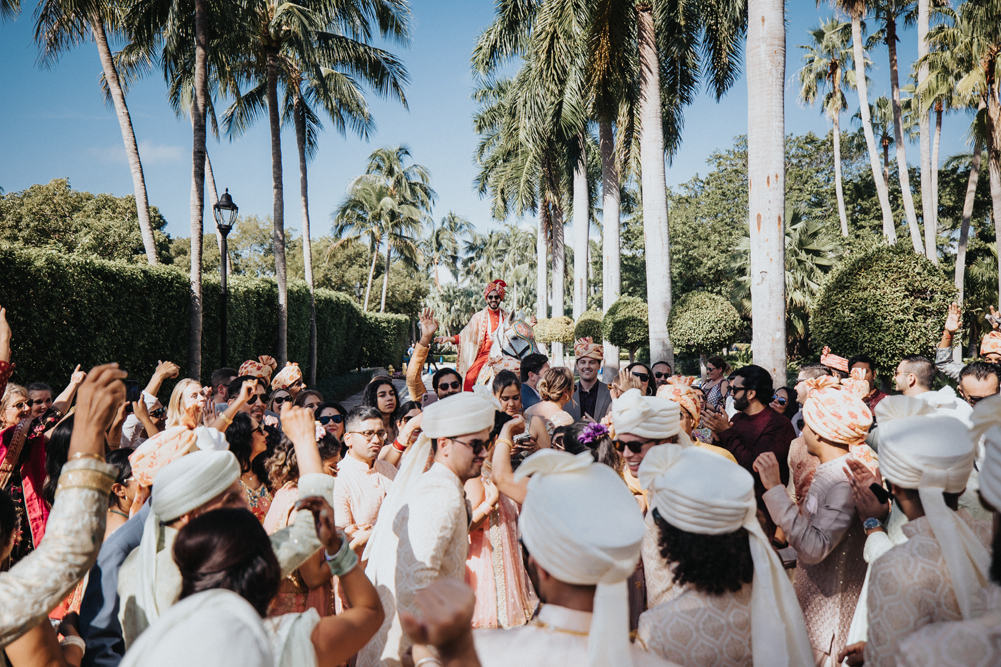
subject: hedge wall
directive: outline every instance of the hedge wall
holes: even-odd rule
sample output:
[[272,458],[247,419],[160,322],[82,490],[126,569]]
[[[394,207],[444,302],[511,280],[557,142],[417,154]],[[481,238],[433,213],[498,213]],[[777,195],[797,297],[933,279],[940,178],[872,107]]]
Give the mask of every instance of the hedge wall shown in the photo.
[[[12,358],[16,365],[14,382],[45,381],[58,389],[65,385],[76,363],[84,368],[114,360],[142,382],[151,374],[158,360],[170,359],[185,369],[187,365],[189,296],[187,275],[174,268],[129,264],[62,255],[54,251],[0,246],[0,270],[6,278],[0,285],[0,305],[4,306],[13,331]],[[316,292],[317,326],[317,376],[323,378],[346,372],[358,366],[401,366],[409,321],[404,315],[363,313],[348,295],[319,288]],[[229,282],[228,365],[236,367],[245,359],[275,353],[277,334],[277,287],[274,280],[231,275]],[[202,381],[220,364],[220,330],[221,298],[218,275],[203,274]],[[289,281],[288,357],[304,367],[308,364],[310,298],[308,288],[303,281]]]

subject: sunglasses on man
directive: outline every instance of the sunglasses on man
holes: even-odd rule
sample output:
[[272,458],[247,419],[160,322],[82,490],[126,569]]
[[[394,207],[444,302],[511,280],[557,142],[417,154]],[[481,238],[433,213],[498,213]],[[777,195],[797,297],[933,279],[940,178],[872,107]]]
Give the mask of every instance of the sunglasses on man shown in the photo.
[[656,371],[654,374],[655,379],[663,379],[668,378],[672,375],[671,374],[670,372]]
[[343,416],[339,414],[334,415],[322,416],[318,418],[319,423],[325,426],[329,423],[339,424],[343,422]]
[[638,454],[641,453],[643,447],[653,441],[646,440],[644,441],[625,441],[618,439],[612,441],[615,448],[618,452],[623,453],[627,449],[634,454]]
[[478,455],[488,446],[488,442],[482,439],[476,439],[468,442],[455,438],[448,438],[451,440],[470,447],[474,456]]
[[462,385],[460,381],[456,380],[451,382],[443,382],[439,383],[438,388],[441,389],[446,389],[459,390]]

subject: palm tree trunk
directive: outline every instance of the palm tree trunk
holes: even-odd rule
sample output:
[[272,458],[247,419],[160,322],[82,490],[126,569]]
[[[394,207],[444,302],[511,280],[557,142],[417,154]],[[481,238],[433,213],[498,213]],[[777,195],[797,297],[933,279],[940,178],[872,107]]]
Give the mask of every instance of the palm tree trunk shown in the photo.
[[997,255],[999,264],[998,279],[998,290],[999,308],[1001,308],[1001,104],[998,99],[998,89],[996,84],[988,88],[989,95],[987,104],[986,125],[988,144],[988,162],[992,210],[995,228]]
[[[553,300],[551,317],[555,318],[565,315],[565,254],[563,210],[561,206],[554,204],[552,217],[553,257],[552,282]],[[564,366],[563,343],[553,343],[552,365]]]
[[387,241],[386,259],[385,270],[385,274],[383,277],[383,282],[381,298],[381,305],[380,312],[385,312],[386,308],[386,302],[388,283],[390,273],[391,261],[391,253],[392,245]]
[[[620,221],[620,188],[618,168],[614,148],[614,133],[610,120],[599,121],[599,135],[602,171],[602,193],[603,197],[602,232],[603,275],[602,294],[602,313],[606,312],[618,298],[621,290]],[[607,341],[603,341],[605,353],[605,382],[612,382],[619,371],[619,349]]]
[[151,225],[148,199],[143,170],[133,126],[112,54],[108,42],[104,22],[96,13],[91,20],[91,27],[105,78],[116,112],[130,168],[137,208],[137,216],[148,263],[152,265],[158,264],[154,234]]
[[779,387],[786,382],[786,297],[785,292],[784,111],[785,39],[784,0],[749,0],[746,57],[748,87],[748,158],[752,321],[752,347],[754,363],[767,369]]
[[310,292],[310,314],[309,359],[308,382],[310,386],[315,386],[316,382],[317,362],[317,345],[316,308],[313,269],[312,264],[310,226],[308,199],[308,178],[305,139],[305,117],[301,97],[296,95],[294,105],[294,120],[299,161],[300,179],[300,194],[302,211],[303,229],[302,236],[305,278]]
[[893,118],[895,146],[895,155],[905,212],[915,252],[919,254],[925,253],[932,261],[937,263],[937,253],[935,249],[935,239],[937,235],[933,235],[929,246],[927,237],[930,219],[925,218],[926,244],[922,244],[920,228],[917,221],[909,179],[909,173],[906,155],[906,146],[903,139],[896,42],[897,38],[895,19],[888,18],[885,22],[886,32],[885,42],[888,48],[891,86],[891,103]]
[[589,207],[587,166],[585,148],[585,137],[583,131],[578,138],[580,153],[573,174],[573,220],[574,242],[573,299],[572,310],[574,321],[578,319],[587,307],[587,258],[589,227]]
[[659,67],[651,5],[638,5],[637,10],[640,65],[640,156],[642,168],[641,180],[646,258],[646,273],[649,315],[650,353],[652,361],[666,361],[674,368],[674,350],[668,335],[667,322],[672,303],[670,260],[670,240],[666,186],[665,160]]
[[373,250],[371,267],[370,268],[364,302],[363,312],[367,312],[374,276],[374,272],[377,260],[379,256],[379,244],[376,243]]
[[966,259],[970,225],[978,182],[981,162],[982,143],[978,138],[975,143],[971,160],[971,167],[962,215],[962,221],[957,250],[955,273],[955,284],[958,294],[958,302],[961,306],[964,301],[964,294]]
[[833,139],[835,170],[835,181],[838,210],[843,238],[849,236],[849,231],[843,191],[839,119],[840,121],[840,111],[838,111],[832,115],[833,131]]
[[269,52],[267,58],[267,92],[271,137],[272,176],[273,180],[273,237],[278,295],[278,331],[276,356],[279,370],[285,367],[287,360],[287,312],[288,303],[285,246],[283,182],[281,140],[280,131],[281,126],[277,88],[277,53]]
[[[206,182],[209,188],[210,204],[213,208],[218,201],[217,187],[209,154],[206,148],[206,160],[205,164],[206,172]],[[223,240],[221,232],[216,227],[216,232],[217,244],[219,248],[221,260],[222,261]],[[230,255],[228,251],[225,260],[227,264],[227,274],[233,275],[233,267]]]
[[895,244],[897,240],[894,221],[888,198],[888,187],[879,177],[879,164],[875,140],[873,132],[867,94],[865,67],[865,60],[861,27],[861,17],[854,13],[851,18],[852,22],[852,30],[853,50],[857,89],[860,101],[860,111],[865,139],[869,153],[872,172],[882,213],[883,227],[884,236],[890,244]]
[[[929,117],[927,111],[922,111],[918,117],[920,156],[922,207],[925,224],[925,240],[926,250],[935,248],[937,240],[937,196],[934,172],[938,170],[931,155]],[[917,25],[918,43],[918,58],[921,59],[928,55],[929,51],[927,36],[929,30],[930,8],[930,0],[918,0],[918,21]],[[929,66],[926,62],[919,67],[917,78],[918,90],[924,85],[929,73]],[[937,252],[934,252],[934,258],[930,254],[928,258],[937,263]],[[933,237],[929,232],[929,221],[935,233]]]
[[937,235],[937,225],[938,205],[939,201],[938,192],[939,162],[939,151],[942,125],[943,115],[943,110],[942,101],[936,102],[936,125],[932,145],[931,162],[932,160],[931,173],[931,186],[932,214],[931,218]]
[[547,259],[548,239],[547,229],[548,211],[548,205],[544,201],[539,209],[538,226],[536,238],[537,281],[537,292],[536,317],[540,321],[548,317],[547,299],[548,293]]
[[206,147],[206,113],[208,102],[208,76],[207,67],[208,33],[207,0],[194,0],[195,45],[194,94],[195,99],[193,112],[192,187],[190,199],[191,255],[190,277],[190,288],[188,376],[197,379],[201,377],[202,297],[202,249]]
[[883,152],[883,165],[882,174],[884,187],[888,188],[890,164],[889,155],[889,140],[884,140],[882,144]]

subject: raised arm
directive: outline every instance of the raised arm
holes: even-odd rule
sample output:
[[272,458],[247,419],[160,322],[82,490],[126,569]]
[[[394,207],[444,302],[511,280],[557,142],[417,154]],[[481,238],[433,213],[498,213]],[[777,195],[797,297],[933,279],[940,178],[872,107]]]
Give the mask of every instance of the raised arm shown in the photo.
[[[212,423],[212,427],[224,433],[235,416],[246,403],[256,390],[257,383],[256,380],[245,380],[238,395],[222,414]],[[204,410],[214,410],[214,406],[207,402]]]
[[78,364],[72,374],[70,382],[64,390],[56,398],[53,402],[52,407],[61,413],[65,414],[69,408],[77,391],[88,375],[80,370],[80,365]]
[[938,370],[949,377],[958,381],[960,373],[965,365],[961,361],[957,362],[953,358],[954,337],[961,326],[961,311],[957,303],[952,303],[949,307],[947,317],[941,338],[936,351],[935,364]]
[[515,482],[513,468],[511,462],[511,455],[513,448],[513,437],[524,431],[525,426],[524,417],[518,415],[503,425],[500,435],[495,442],[494,449],[491,478],[498,491],[520,504],[524,501],[528,483],[527,479]]
[[409,441],[415,430],[421,427],[422,419],[422,414],[409,420],[404,426],[391,446],[385,447],[380,451],[379,458],[394,466],[399,467],[399,463],[403,455],[410,446]]
[[475,596],[471,588],[462,582],[451,579],[440,579],[418,593],[415,599],[415,604],[422,614],[418,617],[404,610],[399,611],[401,624],[404,630],[417,645],[434,646],[437,650],[443,667],[480,667],[474,644],[471,627],[475,604]]
[[430,350],[430,346],[435,340],[434,336],[439,326],[430,308],[425,308],[420,314],[421,337],[414,350],[407,372],[407,387],[412,401],[420,402],[427,391],[420,374]]
[[179,373],[179,366],[169,361],[158,361],[158,364],[144,391],[154,397],[157,396],[163,381],[169,378],[176,378]]

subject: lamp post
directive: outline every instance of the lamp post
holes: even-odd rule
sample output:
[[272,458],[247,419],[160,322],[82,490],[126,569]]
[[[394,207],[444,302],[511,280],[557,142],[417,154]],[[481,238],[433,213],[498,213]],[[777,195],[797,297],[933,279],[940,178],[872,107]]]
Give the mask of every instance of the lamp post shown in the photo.
[[362,295],[362,286],[360,282],[359,280],[354,287],[354,291],[356,298],[356,299],[360,300]]
[[238,208],[229,194],[227,188],[224,194],[213,207],[214,218],[222,239],[221,250],[221,327],[221,366],[226,367],[228,348],[227,339],[228,317],[227,263],[228,253],[227,238],[235,222],[238,212]]

